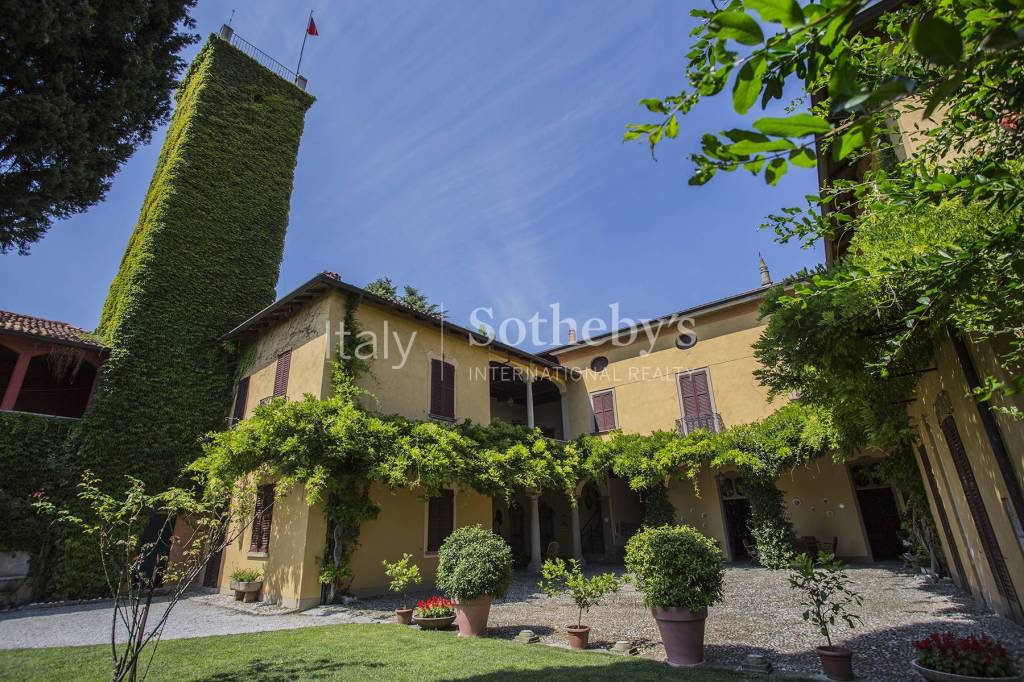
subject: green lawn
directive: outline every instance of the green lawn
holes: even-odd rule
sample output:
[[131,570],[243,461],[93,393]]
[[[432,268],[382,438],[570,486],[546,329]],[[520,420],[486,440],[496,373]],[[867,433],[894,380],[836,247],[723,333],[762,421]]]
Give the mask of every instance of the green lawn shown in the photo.
[[[463,640],[451,632],[423,632],[395,625],[336,625],[271,632],[166,641],[161,644],[149,680],[227,682],[346,679],[351,680],[408,680],[418,682],[434,680],[506,680],[515,682],[581,680],[691,680],[705,682],[735,682],[741,676],[712,670],[680,671],[652,661],[592,652],[574,652],[537,644],[527,645],[495,639]],[[109,649],[102,646],[0,651],[0,680],[57,680],[61,682],[108,679]]]

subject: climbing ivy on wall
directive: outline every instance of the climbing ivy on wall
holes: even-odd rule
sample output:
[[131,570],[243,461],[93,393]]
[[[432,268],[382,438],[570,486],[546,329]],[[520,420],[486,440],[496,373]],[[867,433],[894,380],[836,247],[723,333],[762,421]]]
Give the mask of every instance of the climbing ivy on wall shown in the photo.
[[105,482],[122,481],[125,474],[136,475],[155,490],[169,485],[199,452],[202,435],[222,425],[231,396],[235,349],[220,340],[225,333],[273,301],[282,256],[294,167],[306,110],[314,99],[213,35],[188,69],[176,96],[177,106],[135,229],[107,297],[97,332],[112,348],[83,428],[83,459]]

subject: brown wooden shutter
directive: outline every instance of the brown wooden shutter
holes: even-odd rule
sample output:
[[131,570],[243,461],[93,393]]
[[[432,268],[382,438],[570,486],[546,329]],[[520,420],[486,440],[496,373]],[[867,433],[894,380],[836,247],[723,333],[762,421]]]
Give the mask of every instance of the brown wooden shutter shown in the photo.
[[454,365],[438,359],[431,359],[431,368],[430,415],[451,419],[455,418],[455,370]]
[[600,393],[592,395],[592,402],[595,424],[595,431],[600,432],[604,432],[614,430],[616,425],[614,403],[614,397],[611,391]]
[[941,419],[940,426],[954,463],[975,526],[982,543],[984,553],[1000,594],[1005,598],[1018,621],[1021,619],[1021,605],[1011,577],[989,517],[978,485],[953,416],[950,414]]
[[274,498],[274,484],[261,486],[257,489],[249,552],[269,553],[269,544]]
[[274,397],[287,397],[288,382],[290,367],[291,349],[282,353],[278,356],[274,383],[273,394]]
[[691,420],[711,416],[713,412],[709,383],[706,370],[680,375],[679,381],[684,417]]
[[445,539],[450,535],[454,528],[454,492],[450,490],[441,490],[438,495],[429,498],[428,503],[427,552],[437,552]]
[[239,381],[237,386],[235,402],[232,417],[232,423],[236,423],[244,418],[247,405],[248,392],[250,380],[248,376]]

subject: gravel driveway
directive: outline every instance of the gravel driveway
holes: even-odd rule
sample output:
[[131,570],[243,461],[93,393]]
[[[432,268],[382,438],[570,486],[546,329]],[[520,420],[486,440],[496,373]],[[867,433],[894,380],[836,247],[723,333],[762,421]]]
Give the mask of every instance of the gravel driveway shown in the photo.
[[[864,597],[862,628],[841,632],[842,641],[855,650],[854,667],[859,676],[881,680],[911,679],[908,662],[913,656],[912,641],[930,632],[987,633],[1013,648],[1019,659],[1024,658],[1024,629],[976,606],[947,581],[935,584],[892,566],[850,567],[849,574]],[[726,569],[725,601],[711,609],[707,623],[706,653],[709,664],[736,665],[750,652],[766,654],[777,670],[795,673],[817,673],[821,669],[812,648],[819,643],[813,629],[802,621],[799,596],[789,589],[786,572],[735,566]],[[387,597],[360,600],[348,606],[326,606],[295,614],[268,605],[243,611],[227,596],[197,593],[184,600],[173,610],[164,637],[177,638],[291,628],[337,623],[390,621],[395,599]],[[30,609],[0,613],[0,648],[33,647],[104,643],[110,626],[109,604],[101,602],[86,605]],[[493,604],[490,620],[492,636],[512,638],[523,628],[532,629],[544,643],[567,647],[563,626],[575,619],[574,607],[567,598],[550,599],[535,589],[535,577],[519,573],[507,596]],[[584,620],[592,626],[591,641],[596,648],[608,648],[615,640],[631,640],[639,646],[642,655],[658,658],[664,655],[655,623],[642,603],[642,598],[630,585],[591,611]]]

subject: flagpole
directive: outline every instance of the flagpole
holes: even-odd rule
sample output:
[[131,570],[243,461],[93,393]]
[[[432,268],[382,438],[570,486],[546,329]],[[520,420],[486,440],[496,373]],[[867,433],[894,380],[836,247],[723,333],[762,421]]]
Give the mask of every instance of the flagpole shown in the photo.
[[296,70],[296,76],[301,75],[301,64],[303,56],[305,44],[309,34],[309,23],[312,19],[313,14],[313,10],[310,11],[309,19],[307,22],[306,30],[304,32],[304,37]]

